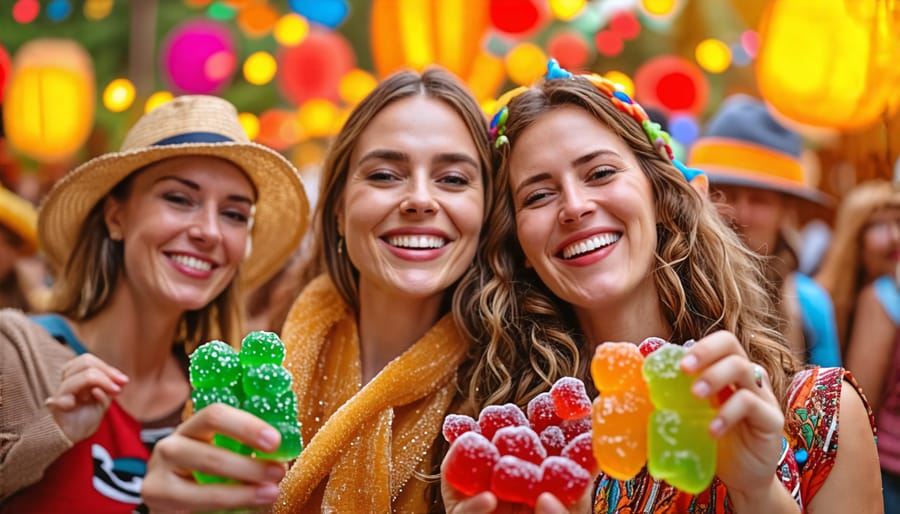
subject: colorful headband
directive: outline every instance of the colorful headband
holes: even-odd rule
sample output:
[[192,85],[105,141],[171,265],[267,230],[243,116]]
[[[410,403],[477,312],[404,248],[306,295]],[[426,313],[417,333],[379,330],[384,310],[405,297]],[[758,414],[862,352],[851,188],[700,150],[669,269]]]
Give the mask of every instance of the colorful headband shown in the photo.
[[[661,125],[652,121],[643,108],[625,93],[617,88],[615,83],[601,76],[594,74],[579,75],[588,80],[601,92],[605,95],[618,110],[628,115],[638,123],[647,135],[649,140],[661,155],[667,156],[681,172],[689,182],[701,175],[706,175],[701,170],[687,167],[675,158],[671,146],[671,136],[662,129]],[[499,98],[497,104],[502,106],[493,117],[490,124],[490,136],[496,149],[509,142],[506,133],[506,124],[509,115],[507,104],[514,97],[528,89],[523,86],[506,93]],[[575,78],[572,73],[560,67],[556,59],[549,59],[544,80],[568,79]]]

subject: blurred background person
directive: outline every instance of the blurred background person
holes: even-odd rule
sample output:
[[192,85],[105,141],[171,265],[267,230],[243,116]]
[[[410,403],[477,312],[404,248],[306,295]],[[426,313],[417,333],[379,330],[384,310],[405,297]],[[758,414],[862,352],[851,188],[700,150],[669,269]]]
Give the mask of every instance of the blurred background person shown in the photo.
[[843,197],[836,216],[831,245],[815,278],[829,292],[834,304],[839,341],[843,356],[847,354],[856,309],[855,304],[863,288],[881,276],[894,274],[900,259],[900,229],[895,221],[900,214],[900,188],[885,180],[873,180],[858,184]]
[[829,198],[806,184],[801,163],[803,144],[800,136],[778,123],[772,116],[763,102],[747,95],[735,95],[725,100],[720,109],[710,120],[702,137],[691,148],[689,166],[701,168],[708,173],[712,199],[718,203],[721,213],[731,224],[749,248],[767,257],[765,271],[768,290],[782,310],[785,326],[776,328],[785,334],[788,345],[802,362],[828,367],[841,365],[832,303],[826,291],[807,276],[797,271],[799,263],[798,250],[799,239],[796,222],[798,204],[804,202],[819,205],[827,204]]
[[44,282],[43,264],[35,255],[37,248],[37,211],[29,201],[0,186],[0,308],[13,308],[28,312],[41,310],[45,302],[48,289]]

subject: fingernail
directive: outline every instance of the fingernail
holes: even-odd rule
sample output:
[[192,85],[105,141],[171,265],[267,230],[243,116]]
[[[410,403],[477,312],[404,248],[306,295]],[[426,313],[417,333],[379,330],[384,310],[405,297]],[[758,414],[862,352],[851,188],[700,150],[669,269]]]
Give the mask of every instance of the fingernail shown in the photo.
[[258,504],[266,504],[274,502],[277,498],[279,490],[277,484],[262,484],[256,488],[256,494],[255,499]]
[[280,433],[273,428],[267,426],[260,434],[259,439],[260,449],[271,451],[276,449],[280,443]]
[[265,472],[267,478],[276,482],[280,481],[285,475],[285,470],[283,466],[279,465],[271,465],[266,467],[266,474]]
[[721,434],[724,428],[724,421],[720,418],[716,417],[711,423],[709,427],[710,433],[716,436]]
[[681,361],[681,366],[684,371],[689,372],[695,371],[699,365],[699,361],[696,356],[688,354]]
[[698,380],[694,382],[691,389],[694,395],[699,398],[705,398],[709,395],[710,391],[710,386],[703,380]]

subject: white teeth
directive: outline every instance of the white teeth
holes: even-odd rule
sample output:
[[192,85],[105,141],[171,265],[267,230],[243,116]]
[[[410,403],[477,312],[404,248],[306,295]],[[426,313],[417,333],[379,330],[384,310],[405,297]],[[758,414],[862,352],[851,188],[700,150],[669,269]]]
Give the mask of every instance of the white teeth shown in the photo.
[[212,264],[208,262],[189,256],[177,254],[171,254],[170,258],[181,265],[201,271],[210,271],[212,268]]
[[440,248],[447,244],[447,241],[443,238],[435,236],[393,236],[387,238],[388,243],[394,246],[398,247],[419,249]]
[[611,244],[620,239],[621,235],[617,233],[604,233],[592,237],[572,244],[566,247],[562,252],[565,259],[570,259],[577,256]]

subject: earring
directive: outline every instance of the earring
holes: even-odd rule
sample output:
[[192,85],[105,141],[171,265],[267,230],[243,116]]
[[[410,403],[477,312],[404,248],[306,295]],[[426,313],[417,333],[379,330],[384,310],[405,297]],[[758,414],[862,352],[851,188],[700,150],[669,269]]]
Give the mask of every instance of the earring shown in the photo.
[[337,245],[337,252],[340,256],[341,255],[343,254],[344,242],[344,238],[339,236],[339,237]]

